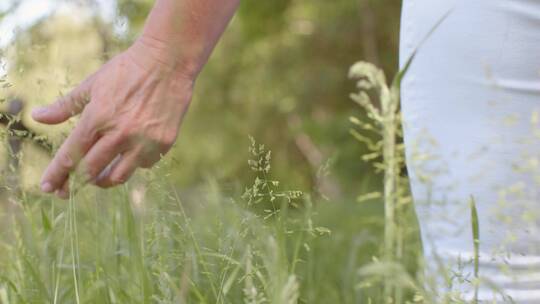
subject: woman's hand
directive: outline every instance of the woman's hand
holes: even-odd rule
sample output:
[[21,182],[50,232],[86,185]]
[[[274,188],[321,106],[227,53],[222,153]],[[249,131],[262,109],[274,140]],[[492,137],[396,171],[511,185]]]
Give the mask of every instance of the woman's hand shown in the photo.
[[101,187],[111,187],[126,182],[138,167],[149,168],[158,161],[172,146],[175,142],[180,124],[190,102],[196,73],[189,69],[189,65],[176,64],[168,66],[159,56],[159,49],[139,39],[130,49],[114,58],[70,93],[53,104],[33,110],[32,116],[36,121],[47,124],[58,124],[77,114],[82,113],[80,119],[72,132],[60,148],[44,173],[41,183],[41,190],[48,193],[54,192],[62,198],[68,197],[68,180],[70,173],[77,169],[84,177],[84,182],[91,182]]
[[56,192],[60,197],[68,197],[68,180],[70,173],[76,169],[84,178],[83,182],[92,182],[101,187],[110,187],[126,182],[138,167],[148,168],[160,159],[171,147],[175,141],[182,118],[190,102],[195,79],[204,65],[239,4],[239,0],[157,0],[148,18],[141,38],[128,50],[114,58],[72,92],[52,105],[33,111],[33,118],[40,123],[58,124],[82,112],[79,122],[52,160],[42,177],[41,188],[46,193]]

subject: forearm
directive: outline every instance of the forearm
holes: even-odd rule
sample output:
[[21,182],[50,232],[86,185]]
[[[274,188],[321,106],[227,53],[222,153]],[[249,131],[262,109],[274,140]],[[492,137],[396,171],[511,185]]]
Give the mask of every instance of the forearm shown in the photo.
[[[156,60],[174,70],[192,77],[196,77],[206,62],[221,35],[238,7],[239,0],[157,0],[155,5],[148,18],[142,34],[132,48],[139,52],[146,53],[143,60]],[[150,64],[145,62],[141,64]]]

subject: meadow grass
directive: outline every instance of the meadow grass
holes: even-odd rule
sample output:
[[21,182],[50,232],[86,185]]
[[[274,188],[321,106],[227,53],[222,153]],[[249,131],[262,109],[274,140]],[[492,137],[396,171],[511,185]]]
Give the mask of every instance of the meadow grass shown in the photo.
[[184,194],[168,182],[167,176],[149,174],[121,188],[105,192],[84,188],[65,202],[53,198],[22,193],[9,214],[4,210],[3,218],[11,223],[3,231],[0,253],[0,303],[7,303],[358,303],[371,298],[375,304],[380,296],[380,286],[360,287],[362,278],[357,269],[379,254],[379,243],[383,226],[380,220],[383,210],[380,202],[314,202],[310,195],[282,189],[278,182],[270,180],[270,154],[264,147],[253,142],[250,151],[253,158],[248,165],[252,168],[254,181],[244,192],[226,193],[212,180],[196,191]]
[[[72,182],[69,202],[13,189],[6,192],[11,199],[1,210],[3,228],[0,237],[0,304],[39,303],[204,303],[439,303],[440,296],[429,292],[422,277],[418,275],[421,246],[406,175],[402,172],[404,165],[399,108],[399,83],[403,74],[399,74],[389,87],[382,72],[373,65],[360,63],[352,67],[350,76],[357,80],[359,92],[351,97],[368,112],[369,121],[351,117],[353,137],[369,147],[370,152],[360,158],[374,163],[374,169],[384,175],[384,182],[379,193],[358,187],[358,198],[331,202],[320,196],[289,189],[272,178],[270,150],[250,138],[248,165],[252,173],[252,183],[226,191],[212,178],[197,189],[182,190],[177,188],[162,168],[141,174],[128,184],[113,190],[101,191]],[[475,278],[478,279],[478,251],[479,237],[478,216],[472,199],[471,216],[475,249]],[[163,160],[159,167],[176,167],[171,160]],[[458,296],[443,303],[468,303]]]

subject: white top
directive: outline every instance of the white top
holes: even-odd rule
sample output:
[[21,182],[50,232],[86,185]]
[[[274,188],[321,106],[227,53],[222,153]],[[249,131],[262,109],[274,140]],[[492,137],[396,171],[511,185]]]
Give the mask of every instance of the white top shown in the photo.
[[[420,43],[440,20],[444,19],[440,25],[419,48],[417,55],[402,85],[402,106],[408,167],[426,254],[432,256],[436,251],[448,264],[457,255],[470,257],[473,249],[469,202],[471,195],[475,198],[480,218],[481,275],[489,277],[518,303],[540,303],[540,50],[540,0],[405,0],[403,8],[400,57],[402,65]],[[531,274],[520,274],[514,279],[493,266],[505,265],[515,270],[525,267],[531,268]],[[481,295],[490,299],[493,293],[484,288]],[[464,272],[473,272],[469,267]],[[469,290],[464,286],[462,292]]]

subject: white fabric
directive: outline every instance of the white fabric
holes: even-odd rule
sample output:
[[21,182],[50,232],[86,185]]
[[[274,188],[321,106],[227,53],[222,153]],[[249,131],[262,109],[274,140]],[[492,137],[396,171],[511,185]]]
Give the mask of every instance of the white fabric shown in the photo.
[[[402,107],[408,168],[428,264],[428,277],[441,273],[437,263],[472,278],[471,259],[473,247],[469,200],[474,195],[480,218],[480,276],[484,278],[480,294],[485,301],[496,298],[505,303],[510,301],[501,298],[501,293],[511,297],[517,303],[540,303],[540,41],[540,0],[405,0],[403,4],[400,59],[402,67],[415,48],[419,47],[417,55],[402,84]],[[460,284],[456,278],[453,287],[437,288],[441,290],[452,289],[469,295],[473,287],[466,280]],[[447,15],[436,30],[420,45],[432,28]],[[465,262],[458,266],[458,257]]]

